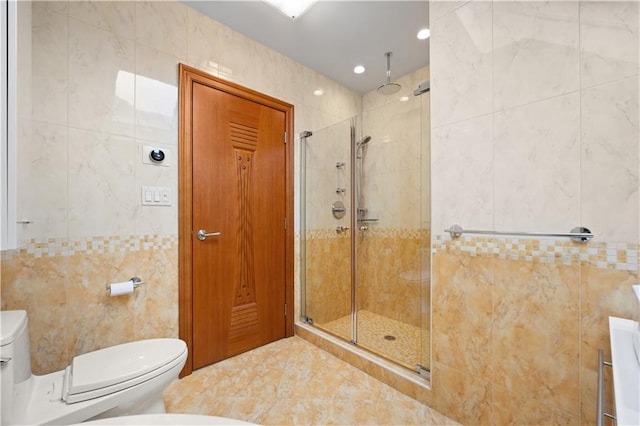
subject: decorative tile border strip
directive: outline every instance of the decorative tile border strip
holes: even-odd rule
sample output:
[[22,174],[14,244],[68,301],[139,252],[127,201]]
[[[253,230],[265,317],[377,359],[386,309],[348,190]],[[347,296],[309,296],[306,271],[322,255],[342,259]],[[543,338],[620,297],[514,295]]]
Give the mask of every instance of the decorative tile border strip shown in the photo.
[[2,251],[2,259],[6,260],[18,255],[31,255],[37,258],[44,257],[61,257],[88,254],[120,253],[135,252],[143,250],[149,250],[170,249],[177,246],[178,242],[178,235],[145,235],[143,236],[121,236],[91,237],[81,240],[75,240],[71,241],[66,239],[31,240],[19,249]]
[[[366,235],[370,237],[402,238],[428,238],[429,236],[428,230],[417,229],[413,228],[378,228],[374,225],[369,227]],[[348,238],[350,234],[348,233],[339,233],[334,230],[336,229],[318,229],[316,230],[311,230],[306,232],[306,236],[307,240],[320,239],[343,238]],[[296,234],[296,238],[299,238],[299,234]]]
[[350,237],[348,233],[339,233],[334,229],[318,229],[314,230],[310,230],[306,232],[306,240],[327,239],[331,239],[346,238]]
[[501,259],[568,265],[576,261],[585,262],[600,269],[612,269],[632,271],[638,271],[638,245],[629,243],[591,242],[584,244],[580,244],[565,240],[520,238],[498,236],[492,237],[477,237],[463,236],[453,240],[447,235],[438,235],[433,239],[432,253],[442,252],[451,253],[466,253],[472,256],[494,257]]

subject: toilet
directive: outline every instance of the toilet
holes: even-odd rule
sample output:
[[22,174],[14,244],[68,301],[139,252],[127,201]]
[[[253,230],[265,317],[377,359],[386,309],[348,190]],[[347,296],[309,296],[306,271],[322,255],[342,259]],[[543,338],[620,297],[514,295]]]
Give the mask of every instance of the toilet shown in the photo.
[[177,378],[187,358],[187,346],[182,340],[169,338],[144,340],[113,346],[74,357],[70,365],[63,370],[40,376],[31,374],[27,311],[2,311],[0,318],[0,338],[1,424],[70,424],[96,419],[142,414],[160,414],[166,412],[162,395],[164,388]]

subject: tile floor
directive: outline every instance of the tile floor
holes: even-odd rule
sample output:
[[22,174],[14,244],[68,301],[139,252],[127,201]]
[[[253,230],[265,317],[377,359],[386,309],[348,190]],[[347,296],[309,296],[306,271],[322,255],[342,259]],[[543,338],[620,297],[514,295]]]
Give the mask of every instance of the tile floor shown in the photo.
[[[359,310],[357,318],[358,328],[358,345],[386,358],[399,363],[412,370],[419,364],[425,367],[429,366],[429,354],[422,354],[422,339],[429,339],[428,332],[414,326],[365,310]],[[320,328],[339,336],[351,336],[351,314],[323,324],[314,324]],[[393,336],[396,340],[387,340],[384,336]],[[428,348],[428,343],[423,347]]]
[[196,371],[191,375],[173,383],[165,391],[164,396],[168,412],[214,415],[233,418],[265,425],[437,425],[458,423],[406,396],[324,351],[298,337],[281,340]]

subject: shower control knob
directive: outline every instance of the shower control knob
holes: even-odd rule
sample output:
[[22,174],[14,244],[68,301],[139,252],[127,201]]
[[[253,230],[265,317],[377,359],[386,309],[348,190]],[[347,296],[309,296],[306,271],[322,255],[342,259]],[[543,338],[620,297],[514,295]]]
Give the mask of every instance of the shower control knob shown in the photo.
[[365,232],[363,231],[367,231],[369,229],[367,225],[363,225],[359,227],[359,230]]
[[349,227],[347,226],[337,226],[336,228],[336,232],[339,233],[343,233],[347,231],[348,231]]

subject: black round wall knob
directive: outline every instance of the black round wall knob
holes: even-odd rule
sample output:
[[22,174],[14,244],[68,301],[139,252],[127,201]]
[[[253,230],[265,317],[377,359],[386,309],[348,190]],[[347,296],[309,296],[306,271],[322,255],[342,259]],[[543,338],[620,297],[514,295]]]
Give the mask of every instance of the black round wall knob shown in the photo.
[[165,155],[163,151],[159,149],[155,149],[151,151],[149,155],[150,159],[154,162],[161,162],[165,159]]

